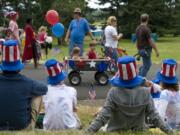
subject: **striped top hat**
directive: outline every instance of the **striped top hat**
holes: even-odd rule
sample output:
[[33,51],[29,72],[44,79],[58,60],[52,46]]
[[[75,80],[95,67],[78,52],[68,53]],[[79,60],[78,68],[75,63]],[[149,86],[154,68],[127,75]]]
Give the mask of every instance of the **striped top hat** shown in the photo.
[[137,68],[135,58],[130,56],[125,56],[118,59],[118,68],[119,72],[118,70],[119,75],[116,76],[111,79],[110,82],[111,84],[116,86],[128,88],[132,88],[140,85],[143,83],[144,83],[144,78],[140,76],[138,76],[137,72]]
[[63,70],[63,65],[56,60],[55,59],[51,59],[47,61],[46,62],[45,64],[48,75],[47,82],[48,80],[48,84],[55,85],[59,84],[60,82],[66,79],[67,75]]
[[170,84],[174,84],[177,83],[178,80],[176,76],[177,62],[173,59],[166,59],[164,60],[163,61],[161,71],[157,73],[157,79],[158,79],[163,82],[166,83]]
[[2,70],[11,71],[16,71],[20,70],[24,68],[24,65],[21,63],[20,58],[20,54],[18,45],[18,41],[16,40],[7,40],[9,41],[5,41],[3,44],[2,49],[2,63],[1,68]]

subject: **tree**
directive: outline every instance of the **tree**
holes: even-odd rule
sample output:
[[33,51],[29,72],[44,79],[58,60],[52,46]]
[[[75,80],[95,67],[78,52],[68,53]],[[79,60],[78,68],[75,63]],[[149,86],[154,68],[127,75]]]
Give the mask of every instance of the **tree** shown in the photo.
[[55,0],[53,3],[51,8],[57,10],[59,12],[61,19],[61,21],[65,26],[67,28],[69,24],[73,17],[73,11],[76,7],[81,8],[83,15],[85,15],[85,11],[87,3],[83,0],[65,0],[67,1],[61,0]]
[[[109,3],[111,4],[110,8],[104,9],[104,10],[109,12],[109,15],[115,15],[118,19],[122,29],[120,30],[126,35],[124,36],[128,37],[133,33],[134,33],[136,28],[139,23],[139,18],[142,13],[148,13],[150,16],[150,26],[152,30],[152,32],[156,32],[160,35],[162,35],[166,33],[173,33],[173,29],[172,24],[174,24],[178,25],[177,21],[179,17],[180,12],[179,14],[178,5],[179,1],[177,0],[153,0],[149,1],[145,0],[99,0],[100,4],[104,4]],[[175,26],[176,28],[179,26]]]

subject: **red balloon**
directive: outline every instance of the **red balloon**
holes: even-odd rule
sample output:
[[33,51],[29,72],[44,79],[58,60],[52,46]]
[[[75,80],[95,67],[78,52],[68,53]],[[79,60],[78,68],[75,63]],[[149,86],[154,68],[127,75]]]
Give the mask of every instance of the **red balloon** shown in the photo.
[[49,10],[46,14],[46,19],[49,24],[53,25],[59,22],[59,15],[57,11],[53,10]]

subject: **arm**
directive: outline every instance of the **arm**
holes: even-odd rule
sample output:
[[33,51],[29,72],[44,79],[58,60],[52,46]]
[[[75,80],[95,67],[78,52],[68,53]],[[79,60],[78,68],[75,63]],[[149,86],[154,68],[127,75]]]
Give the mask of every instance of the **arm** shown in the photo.
[[111,91],[109,92],[107,97],[106,100],[105,104],[101,111],[96,118],[91,124],[86,131],[90,133],[95,132],[97,132],[101,127],[105,125],[111,116],[113,109],[114,111],[115,105],[113,102],[113,90],[109,90]]
[[119,41],[123,36],[123,34],[121,33],[118,35],[112,35],[112,36],[114,40]]
[[69,28],[66,34],[65,41],[66,42],[68,42],[70,37],[70,30]]
[[88,34],[92,40],[96,40],[95,39],[91,31],[89,31]]
[[147,107],[146,113],[147,111],[147,115],[155,126],[158,127],[163,131],[168,134],[173,134],[173,132],[171,128],[170,129],[169,125],[165,124],[165,123],[159,115],[155,108],[154,103],[152,98],[150,98],[150,101]]
[[73,101],[73,111],[76,112],[78,111],[77,106],[77,92],[74,88]]
[[85,18],[84,20],[84,29],[88,35],[89,35],[92,40],[96,40],[95,39],[91,31],[90,32],[90,27],[88,22]]
[[159,57],[159,52],[156,45],[151,38],[149,38],[149,42],[151,47],[153,48],[155,52],[157,57]]
[[68,42],[70,38],[70,34],[72,30],[73,22],[74,21],[71,21],[68,29],[66,35],[65,40],[66,44]]

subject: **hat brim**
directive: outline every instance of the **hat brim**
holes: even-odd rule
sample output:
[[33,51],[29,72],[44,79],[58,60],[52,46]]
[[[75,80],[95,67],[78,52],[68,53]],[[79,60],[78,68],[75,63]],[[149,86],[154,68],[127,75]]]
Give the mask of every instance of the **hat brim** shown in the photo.
[[131,80],[127,81],[120,79],[120,77],[116,76],[118,77],[115,77],[110,80],[109,79],[109,83],[113,85],[114,86],[127,88],[131,88],[139,86],[145,82],[145,79],[143,77],[139,76],[138,76],[135,78]]
[[19,61],[15,62],[16,63],[12,62],[2,62],[2,64],[0,66],[1,70],[4,71],[18,71],[24,69],[24,64],[23,64]]
[[157,79],[158,79],[162,82],[169,84],[176,84],[178,82],[178,78],[176,76],[171,78],[169,77],[167,77],[163,75],[159,72],[157,74]]
[[48,84],[55,85],[59,84],[59,83],[67,78],[67,73],[63,71],[60,73],[60,74],[54,77],[50,77],[50,76],[47,78]]

